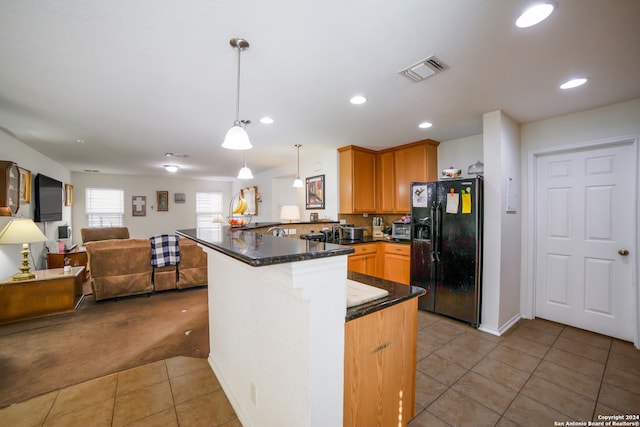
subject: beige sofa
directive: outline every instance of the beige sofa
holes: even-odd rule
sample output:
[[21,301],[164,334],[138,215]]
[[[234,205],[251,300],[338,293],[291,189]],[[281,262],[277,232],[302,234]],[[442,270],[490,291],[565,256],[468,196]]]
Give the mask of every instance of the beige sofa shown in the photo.
[[[96,301],[105,299],[149,293],[160,291],[188,288],[207,285],[207,257],[205,252],[193,241],[183,238],[179,240],[181,263],[177,266],[168,266],[154,269],[151,265],[151,244],[149,239],[114,238],[103,240],[99,240],[99,233],[96,229],[85,233],[84,228],[81,235],[91,236],[89,241],[84,241],[87,253],[90,282]],[[105,235],[114,236],[114,230],[105,230]],[[125,236],[124,230],[119,230],[120,235]]]

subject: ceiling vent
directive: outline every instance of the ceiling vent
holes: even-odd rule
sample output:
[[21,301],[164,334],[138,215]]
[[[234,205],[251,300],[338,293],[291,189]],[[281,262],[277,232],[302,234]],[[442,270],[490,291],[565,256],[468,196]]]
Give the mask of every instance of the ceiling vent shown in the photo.
[[432,55],[400,71],[399,74],[403,75],[415,82],[421,81],[449,68],[435,56]]

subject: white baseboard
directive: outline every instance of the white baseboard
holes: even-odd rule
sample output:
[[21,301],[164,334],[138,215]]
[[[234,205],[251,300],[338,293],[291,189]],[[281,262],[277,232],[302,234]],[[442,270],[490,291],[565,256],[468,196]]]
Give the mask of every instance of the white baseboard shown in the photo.
[[489,327],[481,324],[478,328],[480,331],[492,334],[492,335],[501,336],[505,333],[522,318],[520,314],[517,314],[511,319],[499,328],[497,329]]

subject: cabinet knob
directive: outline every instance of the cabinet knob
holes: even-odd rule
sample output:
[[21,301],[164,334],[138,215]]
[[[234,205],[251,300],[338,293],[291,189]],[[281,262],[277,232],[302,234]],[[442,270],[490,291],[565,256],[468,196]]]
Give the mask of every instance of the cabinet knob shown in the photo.
[[622,256],[627,256],[629,255],[629,251],[626,249],[620,249],[622,250],[618,250],[618,254]]

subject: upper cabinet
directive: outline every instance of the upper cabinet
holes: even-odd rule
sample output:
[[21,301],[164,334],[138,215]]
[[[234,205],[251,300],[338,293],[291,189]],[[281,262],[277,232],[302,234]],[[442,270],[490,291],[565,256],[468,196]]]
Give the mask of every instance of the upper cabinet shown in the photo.
[[365,213],[374,212],[376,207],[375,182],[376,156],[376,151],[354,146],[338,148],[339,154],[340,188],[340,213]]
[[9,161],[0,161],[0,216],[12,216],[16,214],[19,208],[20,186],[20,177],[18,167],[16,163]]
[[340,154],[340,213],[346,214],[361,213],[396,213],[405,214],[410,212],[410,182],[436,181],[438,177],[437,168],[437,148],[439,142],[428,139],[379,151],[375,151],[355,146],[342,147],[338,150]]
[[394,150],[394,168],[395,188],[396,194],[395,198],[394,211],[398,213],[410,213],[411,206],[410,187],[411,182],[418,182],[435,181],[438,179],[437,166],[437,142],[429,140],[413,143]]

